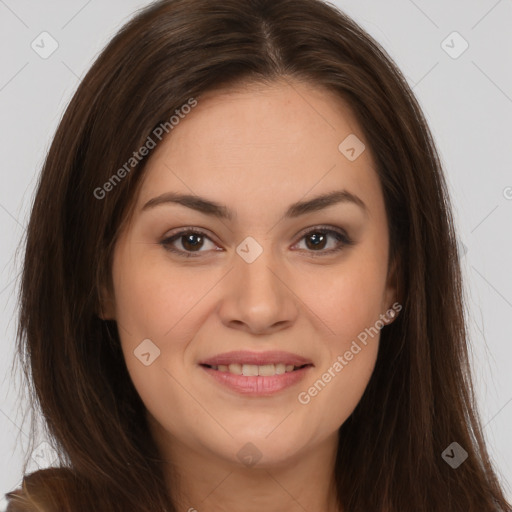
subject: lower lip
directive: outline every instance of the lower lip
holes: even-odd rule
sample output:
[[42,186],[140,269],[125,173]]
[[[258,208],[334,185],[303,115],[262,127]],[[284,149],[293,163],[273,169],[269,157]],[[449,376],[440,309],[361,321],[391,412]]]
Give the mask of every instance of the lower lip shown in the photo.
[[246,376],[223,372],[205,366],[201,366],[205,371],[220,383],[233,390],[241,394],[253,396],[268,396],[279,392],[296,384],[302,380],[311,366],[307,366],[293,371],[278,375],[268,376]]

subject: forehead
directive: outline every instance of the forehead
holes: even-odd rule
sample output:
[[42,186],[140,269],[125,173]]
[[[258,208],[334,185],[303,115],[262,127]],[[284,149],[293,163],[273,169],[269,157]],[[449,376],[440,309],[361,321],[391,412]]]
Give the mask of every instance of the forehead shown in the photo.
[[[167,191],[194,193],[227,203],[257,204],[276,208],[276,200],[291,203],[307,195],[325,192],[334,189],[345,188],[374,202],[380,190],[369,146],[348,103],[337,95],[323,88],[308,84],[283,81],[268,85],[257,85],[212,91],[197,98],[198,105],[178,122],[170,134],[159,143],[148,163],[138,201],[139,207],[152,197]],[[347,138],[358,151],[365,148],[355,160],[350,160],[338,147]]]

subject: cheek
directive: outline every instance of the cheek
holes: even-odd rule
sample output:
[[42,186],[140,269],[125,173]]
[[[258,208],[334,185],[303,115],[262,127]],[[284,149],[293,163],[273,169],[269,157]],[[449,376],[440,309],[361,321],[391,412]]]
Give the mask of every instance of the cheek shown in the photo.
[[[186,433],[179,415],[171,414],[170,404],[182,411],[186,411],[190,418],[201,415],[201,410],[194,410],[194,402],[186,392],[186,377],[182,371],[185,351],[191,335],[190,323],[187,313],[198,300],[198,294],[204,286],[203,295],[207,289],[207,282],[192,288],[179,271],[170,272],[169,268],[141,256],[135,260],[119,260],[116,270],[114,284],[116,296],[116,315],[123,354],[129,374],[136,390],[148,411],[172,431],[181,432],[181,437],[185,437]],[[197,315],[201,308],[197,307],[192,311]]]
[[373,372],[378,353],[381,323],[380,318],[380,306],[382,299],[382,287],[375,284],[379,280],[377,274],[366,267],[357,272],[353,269],[345,275],[340,275],[332,280],[327,294],[313,298],[316,311],[321,312],[323,322],[330,327],[323,338],[318,340],[325,348],[325,356],[312,377],[302,388],[297,400],[305,415],[310,418],[320,417],[324,418],[321,429],[329,431],[339,428],[353,412],[360,400],[367,386]]
[[116,316],[123,354],[132,381],[147,409],[155,411],[167,411],[170,401],[181,404],[183,410],[190,406],[191,400],[180,384],[185,383],[188,378],[185,370],[187,349],[198,327],[202,325],[209,312],[208,293],[221,276],[223,271],[204,271],[198,268],[186,271],[170,263],[156,251],[137,252],[137,246],[130,251],[121,246],[119,251],[124,253],[114,260],[114,284],[116,308]]
[[213,276],[196,272],[185,272],[166,261],[158,248],[153,251],[142,251],[125,255],[114,263],[114,281],[116,312],[116,318],[121,327],[134,338],[153,337],[160,340],[180,329],[182,320],[193,307],[196,313],[200,308],[197,303],[201,297],[207,293]]
[[378,353],[380,330],[383,326],[380,315],[385,312],[381,310],[386,275],[386,268],[384,255],[370,251],[365,255],[361,252],[361,257],[351,259],[345,266],[340,266],[339,271],[329,273],[328,285],[312,295],[312,287],[304,288],[311,308],[329,328],[322,340],[328,356],[322,360],[322,364],[304,387],[297,400],[312,416],[323,415],[328,411],[326,422],[331,428],[337,428],[349,417],[361,399],[373,372]]
[[[361,333],[374,325],[384,311],[382,310],[383,296],[385,289],[386,268],[384,263],[376,257],[368,258],[354,258],[345,266],[340,266],[336,272],[331,272],[325,280],[326,286],[314,288],[307,283],[303,293],[312,309],[329,328],[328,342],[332,351],[346,350],[346,346]],[[317,292],[311,293],[316,288]]]

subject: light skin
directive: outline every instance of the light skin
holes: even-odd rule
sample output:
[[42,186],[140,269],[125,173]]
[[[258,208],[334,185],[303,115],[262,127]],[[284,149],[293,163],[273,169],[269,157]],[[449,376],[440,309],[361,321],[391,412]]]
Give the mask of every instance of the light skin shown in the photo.
[[[205,512],[234,511],[338,511],[333,476],[338,430],[359,402],[374,369],[379,341],[377,334],[308,404],[299,403],[298,394],[308,390],[366,328],[374,325],[396,300],[394,276],[388,271],[389,235],[383,196],[370,148],[346,101],[317,86],[283,80],[273,84],[215,91],[199,97],[197,106],[152,153],[132,217],[117,242],[113,260],[113,289],[105,299],[103,317],[117,320],[126,365],[136,388],[146,406],[149,425],[162,456],[176,467],[180,477],[178,509]],[[304,356],[314,364],[302,381],[272,396],[248,397],[220,385],[198,364],[203,359],[232,350],[281,350]],[[168,192],[196,195],[223,205],[233,212],[233,219],[221,218],[167,201],[144,208],[145,203]],[[365,206],[349,200],[286,218],[288,206],[342,189],[357,197]],[[351,133],[367,144],[361,155],[351,162],[337,147]],[[159,348],[160,356],[146,367],[133,353],[145,338]],[[250,235],[264,251],[250,264],[235,250]],[[166,245],[193,255],[187,258],[171,252],[161,243],[180,231],[192,227],[205,233],[202,238],[177,238]],[[246,466],[236,454],[250,441],[262,455],[256,466]],[[319,227],[344,233],[353,243],[345,246],[333,233],[323,234]]]

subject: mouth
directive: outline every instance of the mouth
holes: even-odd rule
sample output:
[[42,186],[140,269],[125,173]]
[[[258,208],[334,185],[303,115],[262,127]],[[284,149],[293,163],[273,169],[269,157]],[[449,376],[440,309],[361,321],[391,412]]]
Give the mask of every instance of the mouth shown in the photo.
[[314,365],[311,361],[295,354],[277,351],[261,353],[245,351],[239,351],[222,354],[201,362],[199,366],[211,377],[225,389],[247,396],[269,396],[275,394],[299,383]]
[[235,375],[242,375],[248,377],[260,376],[267,377],[277,375],[281,375],[302,369],[313,365],[311,364],[305,364],[297,366],[290,364],[281,363],[273,364],[258,365],[246,363],[241,364],[239,363],[233,363],[228,365],[216,365],[200,364],[204,367],[221,372],[229,373]]

